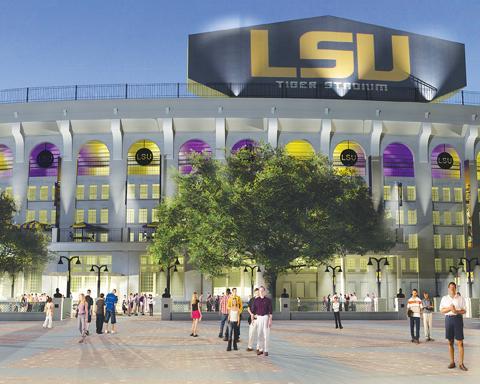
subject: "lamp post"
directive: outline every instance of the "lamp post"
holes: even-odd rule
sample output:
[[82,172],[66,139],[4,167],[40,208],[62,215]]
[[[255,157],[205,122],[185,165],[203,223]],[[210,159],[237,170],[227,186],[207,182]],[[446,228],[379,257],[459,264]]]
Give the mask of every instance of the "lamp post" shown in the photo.
[[258,271],[256,272],[261,272],[260,267],[256,265],[252,266],[248,265],[245,265],[244,270],[243,272],[246,273],[248,272],[248,269],[250,269],[251,275],[251,294],[253,298],[254,282],[253,277],[255,269]]
[[95,272],[95,269],[97,269],[97,298],[100,297],[100,279],[102,270],[102,268],[104,272],[108,272],[108,268],[107,265],[102,265],[100,266],[96,265],[92,265],[90,271],[91,272]]
[[327,273],[328,273],[330,269],[332,272],[332,280],[333,294],[337,293],[336,292],[336,272],[342,273],[342,270],[341,266],[335,266],[327,265],[325,271]]
[[63,265],[63,263],[62,259],[64,259],[67,261],[68,265],[67,289],[66,296],[68,298],[72,297],[71,296],[70,284],[71,280],[71,265],[72,261],[76,259],[76,265],[80,265],[81,264],[80,259],[78,256],[68,257],[64,256],[60,256],[58,263],[58,265]]
[[378,297],[381,297],[381,262],[384,261],[384,266],[389,266],[389,263],[387,257],[376,258],[374,257],[369,257],[369,260],[367,264],[368,266],[372,266],[373,264],[372,260],[373,261],[375,261],[377,266],[376,271],[376,276],[378,293]]
[[461,267],[451,266],[450,265],[449,272],[453,274],[454,278],[454,281],[457,286],[459,285],[458,282],[459,277],[458,273]]
[[[170,293],[170,271],[173,267],[173,273],[178,272],[177,266],[181,264],[177,257],[174,263],[166,267],[166,286],[168,293],[169,295]],[[162,265],[160,271],[161,272],[165,272],[165,269]],[[159,263],[160,265],[160,260]]]
[[473,271],[472,264],[475,263],[475,265],[479,265],[479,261],[478,257],[471,258],[463,257],[465,258],[460,258],[459,267],[465,267],[465,270],[467,274],[467,280],[469,288],[469,296],[471,299],[472,295],[473,275]]

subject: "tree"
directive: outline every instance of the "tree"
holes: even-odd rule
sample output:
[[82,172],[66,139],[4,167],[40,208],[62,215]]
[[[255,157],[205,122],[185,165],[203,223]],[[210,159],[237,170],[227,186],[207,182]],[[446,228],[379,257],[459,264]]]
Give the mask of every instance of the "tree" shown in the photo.
[[11,198],[2,193],[0,197],[0,273],[6,273],[12,278],[11,289],[11,296],[14,296],[15,279],[18,273],[37,268],[42,266],[50,260],[50,255],[47,246],[47,239],[41,231],[33,229],[21,229],[13,223],[13,216],[16,210],[15,205]]
[[[188,255],[189,262],[198,269],[211,275],[218,275],[226,267],[241,266],[249,259],[264,266],[266,279],[273,297],[278,276],[288,270],[325,262],[336,254],[349,252],[383,251],[393,246],[388,234],[383,228],[383,214],[375,211],[364,181],[349,174],[343,174],[334,170],[326,157],[319,155],[303,159],[294,158],[281,149],[275,149],[264,145],[250,150],[242,150],[228,158],[226,165],[204,156],[193,156],[194,172],[186,176],[177,176],[178,193],[171,202],[161,204],[160,213],[163,205],[171,204],[171,210],[162,209],[166,216],[158,227],[154,246],[160,259],[182,252]],[[167,239],[169,246],[157,244]],[[182,234],[175,239],[173,233]]]

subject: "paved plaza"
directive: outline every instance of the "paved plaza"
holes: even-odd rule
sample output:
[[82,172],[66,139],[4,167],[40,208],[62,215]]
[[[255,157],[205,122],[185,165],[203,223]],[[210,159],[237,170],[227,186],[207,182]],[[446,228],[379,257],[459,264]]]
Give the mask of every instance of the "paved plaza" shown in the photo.
[[247,325],[242,323],[240,351],[226,352],[226,343],[218,338],[218,322],[208,321],[200,323],[199,338],[189,337],[189,322],[162,322],[156,317],[119,318],[119,332],[114,335],[92,335],[87,338],[86,344],[79,344],[75,320],[56,322],[53,330],[44,330],[38,322],[0,322],[0,383],[84,383],[246,383],[404,383],[420,380],[435,383],[478,383],[480,379],[480,324],[472,322],[466,330],[466,364],[470,372],[463,372],[458,369],[448,370],[447,344],[444,339],[441,319],[435,321],[434,342],[415,345],[410,342],[407,321],[357,321],[345,322],[343,331],[335,330],[331,321],[278,321],[274,323],[269,357],[257,357],[253,352],[246,352]]

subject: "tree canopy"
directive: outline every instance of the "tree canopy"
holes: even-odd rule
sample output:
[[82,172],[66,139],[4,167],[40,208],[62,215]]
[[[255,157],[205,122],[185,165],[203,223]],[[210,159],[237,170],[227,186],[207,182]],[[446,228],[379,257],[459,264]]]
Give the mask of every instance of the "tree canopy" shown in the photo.
[[201,271],[213,276],[220,274],[227,267],[238,267],[251,263],[264,266],[266,278],[274,295],[276,276],[290,269],[316,265],[327,261],[336,254],[376,252],[387,250],[393,246],[392,234],[385,229],[382,213],[375,210],[367,187],[362,179],[348,172],[340,173],[333,168],[326,157],[321,155],[300,159],[290,156],[282,149],[274,149],[267,145],[241,150],[229,157],[226,162],[214,160],[207,156],[197,155],[192,157],[194,171],[188,175],[176,175],[178,193],[172,198],[162,201],[159,208],[159,222],[153,244],[148,251],[157,258],[162,265],[166,265],[179,256],[187,256],[189,264]]

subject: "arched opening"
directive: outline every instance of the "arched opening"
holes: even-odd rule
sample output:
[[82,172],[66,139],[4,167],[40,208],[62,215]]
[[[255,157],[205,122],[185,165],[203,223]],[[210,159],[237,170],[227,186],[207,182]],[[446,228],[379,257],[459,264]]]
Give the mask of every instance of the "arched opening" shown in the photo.
[[461,173],[461,169],[460,158],[457,152],[454,147],[449,144],[440,144],[435,147],[432,152],[431,157],[431,161],[432,179],[460,179]]
[[4,178],[11,177],[13,173],[13,153],[11,149],[7,146],[3,144],[0,144],[0,178]]
[[391,143],[384,149],[383,156],[383,171],[385,177],[414,177],[414,164],[413,155],[409,148],[405,145],[400,143]]
[[308,141],[304,140],[295,140],[290,142],[285,146],[285,150],[287,154],[295,158],[303,160],[310,159],[315,155],[315,151],[312,145]]
[[30,154],[29,163],[29,177],[57,177],[58,175],[60,152],[58,148],[53,144],[45,142],[37,145],[32,150]]
[[340,171],[347,170],[353,170],[354,174],[360,176],[364,177],[366,173],[366,161],[365,154],[362,147],[357,143],[353,141],[343,141],[337,144],[333,152],[333,167]]
[[78,154],[77,167],[77,176],[108,176],[110,169],[109,165],[110,161],[110,154],[107,146],[103,142],[97,141],[89,141],[82,146]]
[[159,176],[161,163],[160,156],[160,150],[158,146],[155,142],[148,140],[140,140],[131,145],[128,151],[128,175],[146,175]]
[[212,152],[210,146],[205,142],[201,140],[197,139],[193,139],[186,142],[181,146],[179,151],[178,158],[179,170],[181,174],[185,175],[191,173],[192,169],[191,159],[191,155],[195,153],[202,154],[210,156]]
[[239,150],[246,149],[251,150],[257,146],[258,144],[257,142],[251,139],[242,139],[235,143],[232,148],[231,153],[235,153],[239,151]]

